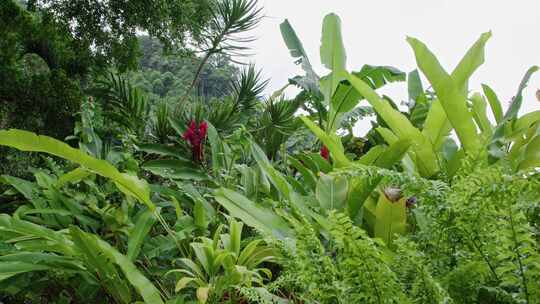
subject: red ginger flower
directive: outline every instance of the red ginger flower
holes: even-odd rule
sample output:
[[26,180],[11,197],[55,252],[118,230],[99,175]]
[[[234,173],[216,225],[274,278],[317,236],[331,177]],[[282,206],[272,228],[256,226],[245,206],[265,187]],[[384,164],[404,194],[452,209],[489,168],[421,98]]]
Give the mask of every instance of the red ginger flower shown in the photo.
[[198,162],[202,161],[204,155],[203,154],[204,151],[203,146],[204,141],[206,137],[208,127],[207,122],[203,121],[197,126],[196,120],[192,120],[189,125],[188,129],[183,133],[183,139],[189,142],[192,148],[192,155],[194,160]]
[[329,160],[329,152],[328,148],[324,145],[323,145],[320,151],[320,154],[324,159]]

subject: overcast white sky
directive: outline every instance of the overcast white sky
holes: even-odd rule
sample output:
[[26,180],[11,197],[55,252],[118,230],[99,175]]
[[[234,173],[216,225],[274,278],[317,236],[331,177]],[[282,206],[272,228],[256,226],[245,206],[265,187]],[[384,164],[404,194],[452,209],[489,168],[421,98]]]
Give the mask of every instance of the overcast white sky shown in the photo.
[[[415,37],[426,43],[448,71],[452,69],[482,32],[491,30],[493,34],[486,48],[486,63],[471,77],[470,90],[481,90],[480,83],[487,83],[495,90],[505,107],[516,91],[522,76],[531,65],[540,65],[540,0],[385,0],[364,1],[360,0],[259,0],[267,16],[254,33],[259,39],[252,44],[255,55],[251,58],[271,81],[266,93],[270,93],[286,84],[288,78],[301,73],[300,67],[294,64],[280,35],[279,24],[287,17],[298,34],[310,58],[320,75],[327,73],[320,64],[319,51],[322,20],[327,13],[334,12],[341,17],[343,35],[347,53],[348,70],[359,69],[363,64],[390,65],[407,72],[416,67],[412,51],[405,40],[407,35]],[[540,71],[532,79],[524,97],[524,111],[540,110],[540,102],[536,101],[534,93],[540,86]],[[406,84],[402,83],[390,87],[383,91],[397,102],[406,98]]]

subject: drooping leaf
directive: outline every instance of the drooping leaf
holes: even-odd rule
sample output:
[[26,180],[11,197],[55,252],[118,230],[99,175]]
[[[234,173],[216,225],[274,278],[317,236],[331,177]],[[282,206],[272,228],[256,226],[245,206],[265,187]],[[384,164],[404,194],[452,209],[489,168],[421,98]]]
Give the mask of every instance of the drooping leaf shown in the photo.
[[120,173],[114,166],[107,162],[90,156],[80,150],[75,149],[64,143],[48,136],[39,136],[34,133],[26,131],[13,129],[9,130],[0,130],[0,145],[9,146],[23,151],[42,152],[57,156],[79,164],[88,170],[100,175],[108,178],[115,182],[119,189],[127,195],[134,197],[146,205],[153,211],[156,207],[150,199],[148,186],[146,181],[140,179],[135,176],[124,173]]

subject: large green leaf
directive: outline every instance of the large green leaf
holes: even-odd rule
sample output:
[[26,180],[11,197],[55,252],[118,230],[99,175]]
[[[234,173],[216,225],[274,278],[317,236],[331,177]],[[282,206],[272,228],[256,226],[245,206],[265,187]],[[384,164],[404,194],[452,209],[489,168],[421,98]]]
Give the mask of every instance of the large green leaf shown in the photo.
[[434,175],[439,169],[436,155],[433,150],[431,142],[416,128],[412,124],[404,115],[395,109],[387,102],[381,99],[365,82],[353,75],[349,74],[348,79],[358,92],[363,95],[397,136],[400,139],[412,141],[413,145],[412,149],[415,155],[415,163],[421,175],[427,177]]
[[97,263],[103,263],[103,261],[109,261],[117,265],[123,273],[125,277],[143,299],[145,303],[152,304],[163,304],[163,302],[159,290],[154,286],[152,282],[143,275],[130,260],[128,257],[123,255],[108,243],[98,237],[98,236],[88,233],[82,231],[76,227],[70,227],[70,233],[75,240],[78,246],[82,246],[81,251],[86,257],[91,258]]
[[38,271],[49,270],[50,267],[42,265],[35,264],[16,261],[0,261],[0,281],[2,281],[18,274],[29,272]]
[[423,85],[422,84],[418,70],[415,69],[409,73],[407,78],[408,92],[409,101],[411,101],[415,102],[420,95],[424,93]]
[[540,167],[540,135],[537,135],[531,139],[525,148],[523,160],[521,162],[518,169],[523,169]]
[[396,238],[396,234],[401,235],[406,233],[407,226],[406,219],[407,220],[405,199],[403,198],[396,201],[392,201],[388,199],[383,190],[379,197],[375,211],[375,216],[376,218],[374,228],[374,236],[383,239],[388,246],[391,246],[392,242]]
[[439,151],[448,135],[449,135],[452,129],[452,126],[446,115],[444,109],[439,101],[440,100],[435,99],[432,103],[425,121],[423,131],[422,129],[422,134],[427,137],[432,144],[435,151]]
[[[128,240],[128,248],[127,257],[133,262],[137,257],[144,241],[157,219],[155,213],[149,210],[146,210],[141,213],[135,223],[135,226],[131,229]],[[155,212],[159,214],[159,207]]]
[[488,149],[490,156],[490,162],[494,162],[506,155],[508,146],[504,138],[508,129],[510,131],[517,118],[518,113],[521,107],[523,100],[523,91],[526,87],[532,75],[540,69],[538,66],[533,66],[528,69],[521,81],[518,88],[517,93],[513,99],[511,104],[504,115],[501,121],[496,127],[488,147]]
[[483,96],[478,93],[474,93],[471,98],[472,104],[472,110],[473,116],[484,136],[490,137],[493,131],[493,127],[490,122],[487,116],[487,103],[483,97]]
[[348,182],[347,178],[342,176],[336,175],[329,175],[323,174],[319,179],[317,183],[316,190],[316,197],[321,207],[326,210],[331,210],[336,209],[340,210],[344,208],[346,202],[348,190]]
[[141,144],[137,146],[139,150],[147,153],[160,155],[163,156],[171,156],[184,161],[188,162],[188,161],[180,151],[178,148],[171,146],[160,144]]
[[[343,114],[350,111],[355,108],[363,97],[348,81],[342,81],[338,86],[332,97],[330,107],[327,126],[327,132],[332,132],[340,126]],[[378,66],[364,65],[359,72],[353,72],[351,73],[365,82],[373,89],[377,89],[389,83],[399,81],[404,81],[406,77],[405,73],[393,67],[387,66]]]
[[226,209],[230,214],[230,215],[239,219],[249,226],[269,235],[271,235],[279,239],[289,238],[294,236],[294,232],[286,222],[271,209],[257,204],[237,192],[224,188],[220,188],[214,192],[216,201]]
[[221,169],[226,168],[226,156],[224,151],[222,142],[217,131],[213,125],[208,122],[208,141],[210,145],[211,151],[212,169],[214,176],[218,176]]
[[301,119],[306,125],[321,141],[329,150],[333,159],[334,159],[336,166],[339,167],[347,166],[350,162],[348,158],[344,155],[344,149],[340,138],[335,134],[327,134],[315,124],[308,118],[304,116],[300,116]]
[[0,130],[0,145],[9,146],[23,151],[42,152],[57,156],[79,164],[85,168],[97,174],[108,178],[115,182],[119,189],[127,195],[134,197],[148,206],[151,210],[155,210],[155,206],[150,199],[149,190],[146,181],[140,179],[135,176],[124,173],[120,173],[115,167],[106,161],[94,158],[80,150],[75,149],[64,143],[48,136],[41,136],[31,132],[20,130],[13,129],[9,130]]
[[287,181],[285,177],[277,170],[273,166],[268,159],[266,155],[260,147],[255,143],[251,141],[251,154],[259,166],[261,170],[280,193],[283,198],[289,199],[292,191],[291,185]]
[[335,14],[332,13],[325,16],[323,23],[321,42],[320,53],[321,63],[332,72],[321,79],[320,84],[321,90],[325,98],[326,104],[329,104],[333,94],[339,84],[343,79],[346,68],[346,55],[341,32],[341,19]]
[[491,36],[491,32],[487,32],[482,34],[481,34],[480,38],[471,46],[465,55],[455,68],[451,75],[457,88],[464,94],[466,95],[468,87],[467,83],[469,79],[476,69],[481,66],[484,62],[484,52],[485,46],[487,42]]
[[400,161],[404,157],[411,146],[412,145],[412,141],[408,139],[400,139],[392,144],[381,153],[374,163],[375,166],[382,168],[390,169],[394,164]]
[[301,64],[302,69],[305,71],[306,75],[300,81],[306,84],[307,88],[308,88],[312,91],[318,91],[318,77],[314,71],[302,44],[296,33],[290,24],[288,20],[286,20],[280,24],[280,29],[282,37],[289,50],[292,57],[296,59],[295,64]]
[[473,46],[472,46],[451,75],[444,70],[437,59],[425,44],[414,38],[408,36],[407,40],[414,51],[417,63],[420,69],[426,76],[434,88],[447,116],[455,130],[464,148],[469,152],[476,152],[480,149],[481,143],[477,133],[473,118],[467,107],[466,94],[467,81],[471,74],[484,62],[484,48],[487,41],[490,37],[492,33],[484,33]]
[[121,277],[117,269],[107,258],[101,251],[97,242],[98,237],[84,232],[77,227],[73,226],[70,229],[70,235],[77,249],[79,258],[81,259],[90,273],[97,274],[97,279],[102,280],[102,284],[105,289],[110,294],[118,301],[122,303],[132,303],[132,296],[130,287]]
[[68,183],[77,182],[93,174],[89,171],[84,168],[80,167],[79,167],[60,176],[59,177],[56,183],[56,188],[61,188]]
[[[336,14],[330,13],[324,17],[322,31],[320,54],[321,63],[328,69],[332,71],[346,70],[346,55],[341,32],[341,20]],[[336,82],[334,86],[338,86]]]
[[44,240],[43,247],[40,247],[40,250],[47,250],[69,256],[74,256],[73,243],[61,233],[45,227],[26,221],[14,218],[6,214],[0,214],[0,235],[14,235],[21,238],[17,245],[21,249],[25,248],[26,243],[31,243],[31,240]]
[[485,84],[482,84],[483,91],[488,100],[491,109],[494,117],[497,124],[500,123],[503,117],[503,113],[501,104],[498,97],[492,88]]
[[315,189],[316,184],[316,180],[315,176],[311,170],[310,170],[299,161],[291,156],[290,156],[286,158],[292,166],[302,175],[304,183],[306,183],[307,188],[311,189]]
[[157,160],[151,160],[146,162],[140,167],[162,177],[168,178],[176,180],[176,179],[196,180],[198,181],[203,180],[207,180],[210,178],[205,173],[198,169],[194,168],[192,162],[188,161],[184,161],[176,159],[161,159]]

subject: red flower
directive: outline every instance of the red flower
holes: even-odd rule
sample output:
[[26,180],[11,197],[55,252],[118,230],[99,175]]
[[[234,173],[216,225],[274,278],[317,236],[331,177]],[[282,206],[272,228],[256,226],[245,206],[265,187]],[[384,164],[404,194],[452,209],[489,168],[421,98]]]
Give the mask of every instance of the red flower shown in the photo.
[[320,154],[324,159],[329,160],[329,155],[330,157],[329,151],[327,147],[323,145],[320,151]]
[[189,142],[192,148],[192,155],[194,160],[198,162],[202,161],[204,155],[203,154],[204,151],[203,146],[204,141],[206,137],[208,127],[207,122],[203,121],[197,126],[196,120],[192,120],[189,125],[188,129],[183,133],[183,139]]

